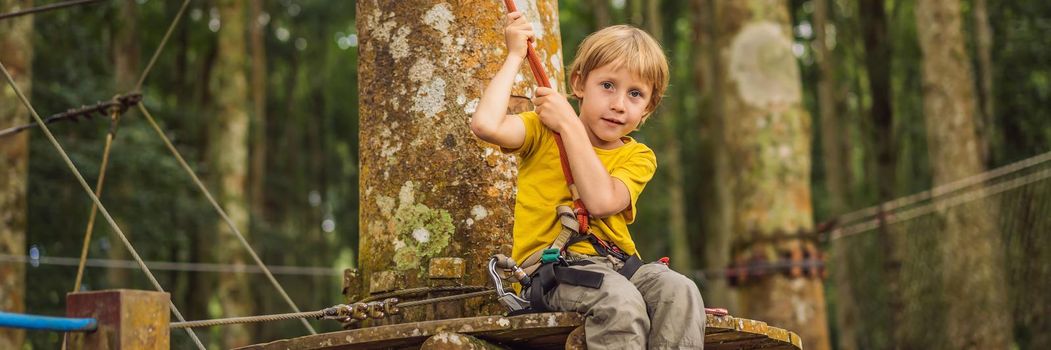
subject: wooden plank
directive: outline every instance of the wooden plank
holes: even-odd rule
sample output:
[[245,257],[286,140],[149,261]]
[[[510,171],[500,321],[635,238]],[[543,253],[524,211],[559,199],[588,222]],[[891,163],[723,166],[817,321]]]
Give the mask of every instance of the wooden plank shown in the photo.
[[429,338],[421,345],[420,350],[504,350],[505,348],[468,335],[450,332],[441,332]]
[[[252,350],[325,349],[389,349],[394,348],[417,349],[428,339],[443,332],[457,333],[491,343],[516,349],[563,349],[575,341],[583,343],[583,317],[576,313],[537,313],[510,317],[488,316],[419,322],[381,326],[308,336],[249,346],[239,349]],[[709,349],[749,349],[802,350],[798,335],[786,330],[770,326],[765,322],[728,316],[707,315],[705,346]],[[573,330],[580,330],[576,340],[570,337]]]

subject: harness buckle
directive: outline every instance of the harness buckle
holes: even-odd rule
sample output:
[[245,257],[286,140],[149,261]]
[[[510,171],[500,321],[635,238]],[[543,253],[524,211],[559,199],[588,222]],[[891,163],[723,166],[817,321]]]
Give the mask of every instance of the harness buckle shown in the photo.
[[550,263],[557,262],[562,258],[560,249],[554,248],[548,248],[543,251],[541,258],[541,263]]

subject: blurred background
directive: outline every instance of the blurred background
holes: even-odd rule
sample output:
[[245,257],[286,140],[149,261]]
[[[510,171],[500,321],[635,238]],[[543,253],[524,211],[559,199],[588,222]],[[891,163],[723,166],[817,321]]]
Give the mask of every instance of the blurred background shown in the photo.
[[[565,63],[586,34],[610,24],[629,23],[648,30],[662,42],[671,62],[671,86],[660,110],[634,136],[657,151],[660,169],[642,197],[633,231],[643,257],[671,256],[673,267],[698,282],[707,303],[770,322],[769,311],[810,326],[805,349],[972,348],[1046,349],[1051,345],[1051,155],[1051,5],[1041,0],[652,0],[563,0],[557,2]],[[291,295],[307,311],[342,302],[343,269],[355,267],[358,253],[358,39],[354,1],[192,1],[142,90],[146,102],[180,152],[214,190],[224,173],[241,174],[244,191],[223,191],[221,200],[241,203],[229,211],[244,213],[249,240]],[[287,313],[287,307],[259,272],[242,273],[253,293],[243,294],[220,287],[248,263],[229,260],[232,249],[213,240],[220,219],[136,110],[121,120],[109,162],[103,201],[145,259],[156,263],[155,273],[189,320],[221,317],[229,302],[251,305],[252,314]],[[182,1],[106,1],[0,22],[0,60],[31,86],[31,100],[43,116],[113,98],[115,91],[131,91]],[[72,288],[91,203],[39,129],[0,138],[0,205],[0,273],[4,309],[51,315],[64,315],[64,295]],[[98,218],[81,289],[152,288],[106,224]],[[97,117],[53,124],[51,128],[89,182],[95,184],[110,121]],[[62,338],[50,332],[3,332],[0,343],[28,349],[54,349]],[[0,99],[0,129],[31,122],[5,82]],[[263,323],[249,327],[255,342],[303,335],[297,324]],[[229,122],[216,113],[241,115],[248,142],[239,149],[221,148]],[[747,83],[749,72],[773,76],[788,89]],[[766,30],[768,23],[787,40],[743,39]],[[771,192],[793,192],[794,205],[780,209]],[[0,13],[33,6],[27,1],[0,0]],[[209,344],[224,347],[221,328],[201,332]],[[248,154],[234,171],[223,161],[228,152]],[[797,299],[778,299],[791,288],[813,288]],[[236,93],[249,96],[235,111],[226,102]],[[190,340],[173,332],[173,348],[187,348]],[[802,180],[800,188],[780,187],[785,178]],[[751,222],[767,219],[791,223],[774,227]],[[338,330],[334,323],[314,323],[321,330]],[[768,156],[793,165],[769,166]],[[775,133],[752,132],[770,123]],[[17,147],[17,138],[28,138],[28,148]],[[786,285],[767,278],[786,275]],[[244,18],[227,21],[229,12]]]

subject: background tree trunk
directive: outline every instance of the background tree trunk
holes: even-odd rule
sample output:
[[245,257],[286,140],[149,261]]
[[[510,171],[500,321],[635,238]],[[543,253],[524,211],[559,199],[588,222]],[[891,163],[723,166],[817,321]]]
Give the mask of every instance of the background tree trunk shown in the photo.
[[[210,133],[207,154],[213,182],[212,188],[217,194],[217,199],[239,230],[249,236],[249,218],[246,195],[246,177],[248,165],[248,136],[249,120],[248,89],[246,76],[245,17],[245,6],[243,0],[226,0],[218,3],[221,26],[218,33],[218,53],[213,74],[209,83],[209,89],[214,96],[214,125],[208,129]],[[219,276],[215,298],[221,308],[223,317],[249,316],[254,314],[252,291],[254,287],[245,273],[224,273]],[[239,265],[251,264],[243,247],[225,222],[216,222],[216,233],[208,239],[215,242],[215,252],[217,261]],[[222,334],[222,347],[229,348],[250,344],[254,338],[250,326],[238,325],[224,328]]]
[[[836,86],[838,82],[833,54],[828,45],[830,41],[828,34],[832,29],[829,25],[829,0],[813,0],[813,27],[815,35],[813,43],[819,74],[816,85],[818,111],[820,118],[821,152],[823,160],[824,180],[828,201],[827,210],[832,216],[841,215],[849,209],[848,200],[848,181],[845,173],[849,165],[844,154],[849,151],[842,139],[846,134],[837,105]],[[838,240],[830,243],[829,264],[835,292],[836,301],[834,305],[838,334],[838,348],[845,350],[857,349],[857,343],[854,332],[859,323],[860,314],[853,289],[852,272],[848,258],[857,247],[848,240]]]
[[251,216],[254,222],[262,223],[267,221],[265,203],[266,203],[264,190],[266,167],[267,141],[266,137],[267,123],[266,109],[267,95],[267,68],[265,40],[265,29],[268,21],[264,23],[262,0],[250,0],[249,5],[250,10],[247,25],[249,29],[249,39],[252,62],[251,67],[251,95],[252,102],[250,168],[250,190],[249,194],[251,210]]
[[[347,293],[362,295],[391,288],[413,287],[446,283],[447,279],[427,278],[433,258],[448,257],[462,258],[467,267],[462,283],[468,286],[489,284],[483,263],[494,252],[510,253],[516,169],[515,158],[501,155],[498,149],[475,138],[469,131],[469,121],[484,88],[506,57],[502,36],[502,18],[506,10],[500,1],[474,0],[452,3],[437,1],[413,2],[360,1],[358,5],[360,120],[360,250],[361,284]],[[565,92],[557,2],[547,0],[520,7],[537,32],[537,51],[554,86]],[[502,307],[485,299],[472,299],[426,315],[410,309],[402,320],[434,319],[503,312]],[[534,83],[525,64],[512,95],[529,97]],[[531,108],[524,97],[511,97],[515,112]]]
[[989,19],[987,0],[973,0],[972,7],[973,25],[975,50],[977,55],[978,97],[981,114],[976,120],[976,124],[982,153],[980,154],[983,164],[989,164],[992,159],[991,150],[996,148],[999,143],[999,135],[995,118],[995,102],[994,95],[992,49],[993,34]]
[[612,24],[610,5],[610,0],[591,0],[595,20],[596,30],[607,27]]
[[[26,255],[26,233],[27,211],[26,201],[28,160],[29,152],[28,133],[21,133],[0,138],[0,254],[13,255]],[[24,16],[0,21],[0,60],[8,70],[22,91],[28,94],[30,90],[33,49],[32,42],[33,16]],[[0,267],[0,309],[6,312],[25,313],[25,264],[3,263]],[[30,120],[28,111],[19,100],[6,80],[0,89],[0,130],[25,123]],[[21,349],[25,338],[25,331],[11,328],[0,328],[0,349]],[[33,7],[33,0],[0,0],[0,14]]]
[[[989,214],[997,212],[987,207],[965,205],[940,211],[939,225],[944,233],[929,251],[938,256],[942,269],[939,284],[931,286],[923,281],[932,277],[927,266],[903,266],[903,273],[910,273],[903,279],[911,286],[903,298],[906,302],[904,319],[911,320],[912,330],[907,323],[902,325],[905,338],[901,345],[908,348],[941,347],[957,349],[1007,348],[1012,330],[1011,319],[1006,311],[1005,284],[1000,237]],[[962,33],[960,5],[958,0],[932,0],[918,2],[915,13],[920,47],[923,53],[923,103],[934,186],[942,185],[983,171],[975,125],[976,111],[973,79]],[[930,332],[932,314],[943,314],[945,322],[944,332]],[[916,305],[911,303],[923,300],[912,298],[917,293],[931,293],[937,293],[939,299],[927,304]],[[918,246],[910,241],[909,246]]]
[[[693,268],[693,263],[686,231],[685,202],[681,145],[678,134],[681,115],[681,106],[666,104],[653,113],[650,118],[659,130],[659,138],[657,142],[660,148],[660,157],[659,161],[660,171],[668,180],[667,187],[668,195],[667,204],[668,225],[656,234],[666,234],[671,265],[676,270],[685,274],[690,274]],[[664,34],[660,11],[663,2],[659,0],[646,1],[646,11],[645,28],[662,46],[669,42]],[[683,92],[676,90],[676,95]],[[667,113],[662,111],[672,111]]]
[[887,22],[884,0],[862,0],[859,4],[859,13],[865,50],[865,62],[871,96],[871,105],[868,113],[872,123],[870,137],[876,149],[877,185],[878,200],[882,202],[893,198],[895,191],[895,162],[894,155],[895,135],[893,127],[893,111],[890,98],[890,71],[892,58],[888,38]]
[[[779,239],[774,237],[813,229],[810,187],[810,117],[802,105],[802,90],[799,70],[791,49],[792,37],[787,2],[772,0],[723,1],[717,15],[720,19],[719,51],[722,55],[719,69],[724,77],[725,134],[730,173],[735,175],[730,183],[734,203],[732,229],[735,245],[743,247],[737,254],[755,254],[769,261],[807,249],[813,250],[815,244],[797,239]],[[773,274],[751,281],[740,287],[741,316],[760,320],[798,332],[809,349],[830,349],[823,285],[820,279]]]
[[[700,103],[698,120],[699,148],[708,151],[699,153],[697,159],[703,172],[697,175],[700,181],[697,207],[701,222],[701,236],[704,242],[700,255],[704,260],[703,266],[710,271],[721,271],[730,264],[732,198],[728,184],[730,180],[724,133],[724,108],[723,75],[719,68],[721,60],[717,47],[720,35],[718,31],[718,14],[723,2],[708,0],[696,0],[691,3],[695,18],[693,31],[697,42],[694,51],[694,75]],[[731,308],[737,304],[736,294],[721,273],[707,278],[707,284],[702,288],[706,305]]]
[[[249,35],[249,50],[251,57],[250,83],[252,110],[250,124],[250,138],[248,184],[249,216],[251,220],[248,226],[250,231],[264,230],[272,221],[267,212],[265,187],[267,156],[267,118],[266,114],[267,94],[267,68],[265,40],[265,31],[270,17],[264,17],[263,4],[262,0],[249,0],[247,23]],[[287,312],[287,306],[283,304],[280,312],[271,307],[279,300],[271,297],[274,293],[256,293],[254,296],[257,313],[274,313]],[[254,324],[254,333],[264,339],[276,339],[275,328],[265,323]]]
[[[113,41],[112,54],[114,69],[114,86],[118,94],[132,91],[140,73],[140,53],[137,2],[133,0],[125,0],[120,3],[120,13],[115,19],[115,33]],[[130,287],[129,275],[133,272],[127,269],[114,268],[106,270],[107,288],[126,288]],[[127,260],[131,256],[124,246],[117,244],[111,246],[107,253],[108,259],[119,260]],[[96,231],[101,221],[97,216],[95,223]],[[132,234],[126,232],[130,240]],[[111,148],[111,154],[115,151]],[[102,154],[101,149],[98,155]]]
[[[897,184],[896,159],[897,136],[895,131],[891,89],[892,50],[889,35],[885,0],[862,0],[858,5],[861,38],[864,44],[864,61],[871,103],[867,112],[870,123],[867,135],[875,154],[875,172],[876,202],[881,203],[894,199]],[[835,251],[842,258],[835,261],[845,263],[842,267],[847,268],[857,291],[853,291],[860,315],[868,315],[859,322],[861,329],[871,329],[870,334],[878,334],[885,329],[892,329],[901,322],[900,277],[900,245],[894,232],[888,227],[880,225],[874,238],[847,239],[835,245],[850,246],[850,251]],[[878,343],[880,336],[866,336],[859,346],[866,347],[873,339]],[[866,264],[881,265],[878,270],[865,270],[860,267]],[[874,273],[881,276],[874,281],[870,278],[860,276]],[[866,261],[859,261],[858,256],[875,257]]]

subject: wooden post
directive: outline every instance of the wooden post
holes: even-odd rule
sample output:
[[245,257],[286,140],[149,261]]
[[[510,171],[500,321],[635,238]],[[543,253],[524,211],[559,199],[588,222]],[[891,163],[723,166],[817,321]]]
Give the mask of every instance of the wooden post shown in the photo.
[[67,293],[67,309],[66,313],[68,317],[89,317],[98,319],[98,331],[87,333],[69,333],[66,347],[71,350],[84,349],[114,350],[127,349],[147,349],[166,350],[170,348],[169,307],[169,293],[161,292],[119,289],[119,290]]

